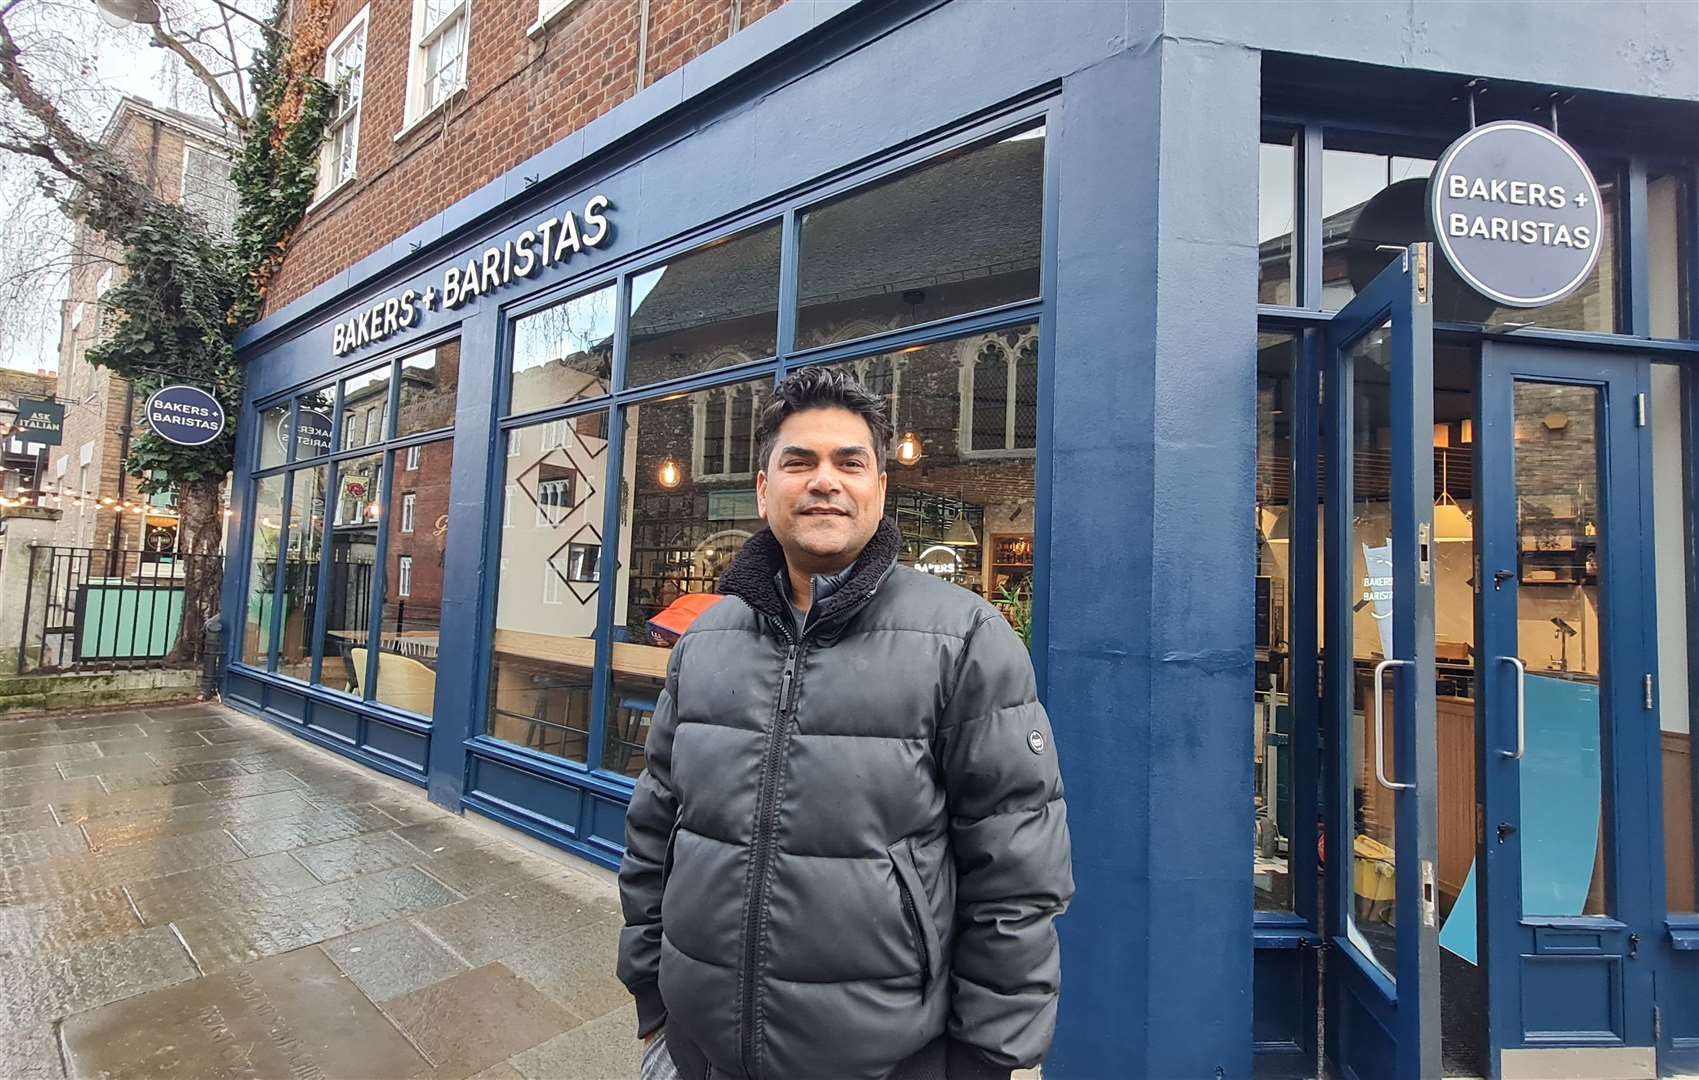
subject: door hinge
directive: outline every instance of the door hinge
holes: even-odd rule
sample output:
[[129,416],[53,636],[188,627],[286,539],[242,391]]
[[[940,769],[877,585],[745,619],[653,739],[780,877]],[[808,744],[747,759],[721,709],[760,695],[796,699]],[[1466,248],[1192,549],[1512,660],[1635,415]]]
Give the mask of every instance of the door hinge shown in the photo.
[[1425,305],[1428,301],[1429,276],[1428,269],[1428,252],[1429,246],[1426,242],[1415,245],[1416,251],[1416,275],[1417,303]]
[[1644,708],[1649,711],[1654,709],[1654,678],[1653,674],[1648,672],[1644,676],[1643,686],[1644,698]]
[[1654,1004],[1652,1010],[1652,1019],[1654,1038],[1655,1041],[1661,1043],[1662,1037],[1661,1006]]
[[1641,935],[1637,932],[1632,932],[1628,935],[1629,959],[1638,959],[1641,940]]
[[1637,426],[1643,428],[1647,426],[1648,420],[1648,403],[1647,396],[1644,392],[1636,393],[1636,406]]

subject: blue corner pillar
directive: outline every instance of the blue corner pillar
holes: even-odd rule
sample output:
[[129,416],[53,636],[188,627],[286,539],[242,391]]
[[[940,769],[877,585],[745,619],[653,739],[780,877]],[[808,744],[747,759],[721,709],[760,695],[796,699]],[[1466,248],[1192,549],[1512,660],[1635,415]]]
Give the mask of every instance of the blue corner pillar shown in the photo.
[[1070,806],[1078,894],[1061,924],[1064,976],[1057,1040],[1045,1070],[1046,1078],[1238,1078],[1250,1075],[1252,1025],[1250,712],[1253,674],[1254,503],[1259,57],[1243,47],[1167,37],[1154,25],[1131,35],[1125,50],[1065,78],[1057,151],[1060,157],[1054,330],[1052,520],[1056,566],[1048,592],[1047,684]]

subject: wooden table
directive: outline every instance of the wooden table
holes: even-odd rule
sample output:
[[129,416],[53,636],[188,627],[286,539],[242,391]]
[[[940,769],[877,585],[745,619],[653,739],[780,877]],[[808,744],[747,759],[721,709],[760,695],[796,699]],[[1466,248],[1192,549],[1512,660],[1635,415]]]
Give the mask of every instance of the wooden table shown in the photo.
[[[525,631],[497,629],[494,638],[494,651],[500,656],[587,669],[594,668],[595,640],[583,637],[564,637]],[[665,681],[670,649],[617,641],[612,647],[613,670],[618,674]],[[439,636],[429,630],[380,634],[380,648],[423,659],[436,659]],[[329,631],[329,636],[345,640],[364,641],[367,635],[357,631]]]
[[[583,637],[562,637],[525,631],[497,629],[494,636],[494,650],[498,655],[592,669],[595,659],[595,640]],[[612,666],[615,673],[665,681],[670,653],[670,649],[616,641],[612,646]]]

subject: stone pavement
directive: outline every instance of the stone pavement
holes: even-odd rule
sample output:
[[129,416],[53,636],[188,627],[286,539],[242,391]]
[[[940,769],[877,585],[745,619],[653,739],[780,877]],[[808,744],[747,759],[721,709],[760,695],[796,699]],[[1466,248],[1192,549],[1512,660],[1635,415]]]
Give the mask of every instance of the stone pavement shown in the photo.
[[514,843],[485,823],[440,811],[416,788],[381,777],[221,705],[204,704],[0,721],[0,1078],[200,1078],[560,1080],[635,1076],[639,1050],[630,998],[613,974],[619,917],[614,876],[588,864]]

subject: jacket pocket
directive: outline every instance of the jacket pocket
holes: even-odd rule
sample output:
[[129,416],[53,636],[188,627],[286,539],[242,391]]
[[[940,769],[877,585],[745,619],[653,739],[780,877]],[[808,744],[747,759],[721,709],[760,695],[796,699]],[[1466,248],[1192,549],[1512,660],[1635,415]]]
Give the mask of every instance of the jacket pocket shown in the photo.
[[661,870],[661,886],[664,894],[666,883],[670,877],[673,865],[676,845],[682,822],[682,813],[680,813],[672,824],[664,852]]
[[905,839],[887,849],[895,871],[905,918],[908,924],[917,955],[921,978],[921,993],[923,998],[930,988],[934,964],[940,960],[940,946],[928,896],[922,884],[908,843]]

